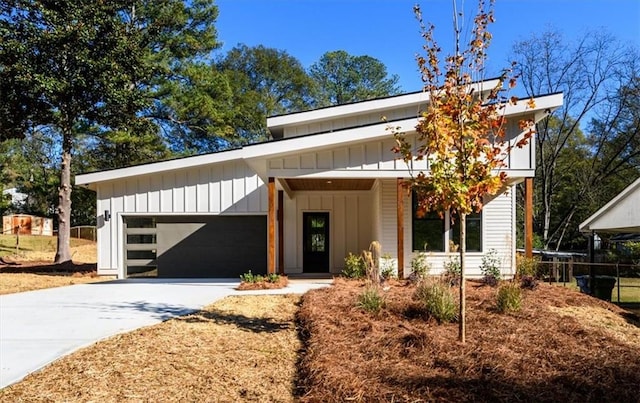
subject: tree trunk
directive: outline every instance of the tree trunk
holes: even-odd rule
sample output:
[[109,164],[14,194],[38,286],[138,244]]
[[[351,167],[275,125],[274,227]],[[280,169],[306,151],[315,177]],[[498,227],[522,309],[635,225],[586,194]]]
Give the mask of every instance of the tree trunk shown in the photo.
[[459,318],[459,340],[462,344],[466,342],[466,296],[465,273],[465,262],[466,240],[466,214],[461,213],[459,217],[460,221],[460,289]]
[[58,205],[57,209],[58,221],[58,227],[57,250],[55,257],[54,263],[58,264],[71,261],[70,240],[70,225],[71,203],[71,154],[72,134],[68,131],[63,132],[63,147],[61,167],[61,177],[58,198]]

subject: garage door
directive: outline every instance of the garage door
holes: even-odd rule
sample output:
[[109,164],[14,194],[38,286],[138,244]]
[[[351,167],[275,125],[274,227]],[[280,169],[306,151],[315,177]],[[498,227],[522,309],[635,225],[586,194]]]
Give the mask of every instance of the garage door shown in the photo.
[[[146,273],[157,274],[158,277],[202,277],[235,278],[251,269],[253,273],[266,274],[267,252],[267,216],[160,216],[158,217],[138,217],[125,219],[126,224],[127,254],[127,272],[129,276]],[[134,243],[147,240],[146,244]]]

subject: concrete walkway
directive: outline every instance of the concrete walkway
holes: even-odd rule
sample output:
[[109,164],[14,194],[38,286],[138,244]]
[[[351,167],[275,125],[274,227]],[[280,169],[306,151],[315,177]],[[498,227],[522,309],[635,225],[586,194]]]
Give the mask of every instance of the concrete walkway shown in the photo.
[[286,289],[262,291],[235,291],[238,280],[202,279],[129,279],[123,280],[61,287],[0,296],[0,388],[10,385],[57,359],[102,339],[192,312],[230,295],[278,294],[303,293],[311,289],[325,287],[331,283],[326,280],[293,280]]

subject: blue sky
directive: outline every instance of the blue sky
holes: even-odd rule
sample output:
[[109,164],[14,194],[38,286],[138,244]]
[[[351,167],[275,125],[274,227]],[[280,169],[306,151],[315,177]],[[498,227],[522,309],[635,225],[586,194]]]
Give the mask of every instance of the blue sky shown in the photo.
[[[406,92],[420,90],[421,84],[414,57],[421,49],[422,43],[412,9],[416,1],[394,0],[218,0],[219,15],[217,24],[218,38],[223,44],[221,51],[225,52],[241,42],[251,46],[260,45],[285,50],[308,67],[327,51],[344,50],[353,55],[369,55],[382,61],[391,73],[399,75],[401,88]],[[640,48],[640,0],[497,0],[495,7],[496,22],[488,28],[494,38],[489,49],[489,69],[494,73],[508,65],[510,49],[514,41],[524,39],[549,27],[555,27],[570,40],[578,38],[590,29],[605,29],[621,40]],[[435,37],[445,54],[451,53],[453,34],[451,18],[452,0],[424,0],[416,2],[421,5],[424,20],[436,25]],[[466,22],[475,15],[477,0],[465,0],[464,5]]]

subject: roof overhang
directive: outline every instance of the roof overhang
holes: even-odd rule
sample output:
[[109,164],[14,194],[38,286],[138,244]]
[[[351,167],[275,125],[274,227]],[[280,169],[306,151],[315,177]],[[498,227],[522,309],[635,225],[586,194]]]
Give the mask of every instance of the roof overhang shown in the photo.
[[585,233],[595,232],[604,233],[640,233],[640,178],[638,178],[610,201],[579,225],[579,231]]
[[[278,156],[337,147],[389,137],[391,133],[388,127],[392,126],[398,130],[410,134],[414,132],[419,118],[415,117],[387,123],[381,123],[329,132],[288,138],[262,143],[248,145],[238,149],[140,165],[130,167],[77,175],[74,183],[94,189],[96,183],[201,166],[238,160],[243,160],[265,180],[267,160]],[[537,122],[562,105],[563,95],[559,93],[534,98],[535,107],[531,108],[527,100],[521,100],[514,104],[509,104],[501,111],[506,117],[532,116]],[[365,105],[372,106],[379,102],[387,106],[376,106],[382,109],[394,106],[402,96],[322,109],[317,113],[336,118],[344,114],[343,109],[355,108],[361,110]],[[418,101],[419,96],[424,97],[424,93],[406,95],[406,102]],[[484,83],[485,87],[490,89],[495,83],[489,81]],[[295,114],[297,120],[303,114],[312,114],[317,111]],[[394,105],[388,105],[389,99],[394,100]],[[285,115],[291,119],[293,115]],[[278,124],[284,124],[284,120]]]
[[[278,138],[282,137],[284,127],[291,125],[302,124],[310,124],[337,119],[341,119],[362,114],[369,113],[383,112],[398,107],[416,107],[416,117],[419,113],[419,106],[427,103],[429,99],[429,92],[420,91],[413,93],[387,97],[335,106],[271,117],[267,118],[267,126],[273,137]],[[491,79],[485,81],[472,83],[469,87],[475,91],[482,93],[486,93],[493,89],[499,83],[499,79]]]

